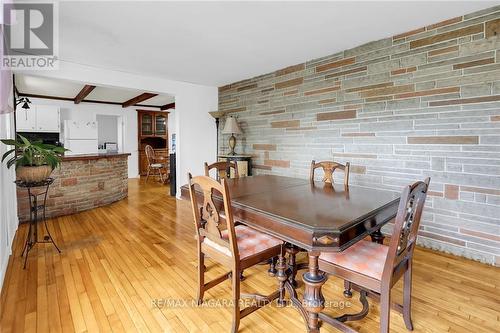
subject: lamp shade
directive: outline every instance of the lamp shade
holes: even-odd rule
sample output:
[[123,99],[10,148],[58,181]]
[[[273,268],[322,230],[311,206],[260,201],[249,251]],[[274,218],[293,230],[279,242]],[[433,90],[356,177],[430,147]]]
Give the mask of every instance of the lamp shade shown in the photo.
[[224,128],[222,132],[222,133],[227,134],[238,134],[242,133],[242,132],[235,118],[230,116],[226,120]]

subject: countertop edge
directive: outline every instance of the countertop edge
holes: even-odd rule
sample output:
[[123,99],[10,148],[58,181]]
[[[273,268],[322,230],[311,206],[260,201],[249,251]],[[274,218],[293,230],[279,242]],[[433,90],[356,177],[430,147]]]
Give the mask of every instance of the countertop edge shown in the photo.
[[131,153],[105,153],[103,154],[82,154],[65,156],[61,157],[62,162],[76,161],[87,160],[95,160],[109,158],[120,158],[127,157],[131,155]]

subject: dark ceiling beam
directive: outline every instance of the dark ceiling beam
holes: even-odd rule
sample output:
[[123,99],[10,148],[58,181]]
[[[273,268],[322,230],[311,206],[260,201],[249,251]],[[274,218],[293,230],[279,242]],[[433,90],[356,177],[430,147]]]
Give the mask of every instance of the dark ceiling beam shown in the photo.
[[[18,92],[18,96],[35,98],[46,99],[57,100],[70,101],[74,101],[74,98],[45,95],[33,94]],[[95,103],[100,104],[117,105],[121,105],[124,103],[118,102],[105,101],[93,100],[85,100],[85,99],[80,102],[85,103]],[[162,106],[156,105],[152,105],[136,104],[133,106],[156,108],[161,109]]]
[[122,106],[124,108],[135,105],[136,104],[151,98],[156,96],[159,94],[149,93],[143,93],[123,103]]
[[74,101],[74,98],[70,98],[54,96],[45,95],[33,94],[19,92],[19,96],[34,98],[49,99],[55,100]]
[[159,105],[155,105],[141,104],[134,104],[134,106],[141,107],[146,107],[159,108],[159,109],[163,106]]
[[78,104],[84,100],[96,87],[97,86],[89,85],[85,85],[82,89],[74,99],[74,103],[77,104]]
[[175,102],[167,104],[166,104],[160,107],[161,110],[165,110],[173,108],[175,108]]
[[101,104],[118,105],[122,105],[122,103],[120,102],[103,101],[94,100],[90,100],[86,99],[88,100],[84,100],[81,102],[88,103],[94,103]]

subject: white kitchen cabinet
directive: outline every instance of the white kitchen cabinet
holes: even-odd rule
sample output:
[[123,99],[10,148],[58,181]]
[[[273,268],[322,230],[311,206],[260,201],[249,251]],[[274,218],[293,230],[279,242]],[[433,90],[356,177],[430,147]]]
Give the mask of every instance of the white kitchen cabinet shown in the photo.
[[37,131],[44,132],[60,132],[60,111],[58,107],[51,106],[45,105],[36,105],[36,127]]
[[18,132],[34,132],[36,129],[36,112],[35,108],[31,107],[33,108],[27,109],[18,108],[16,111],[16,127]]
[[30,109],[25,109],[19,108],[16,112],[16,128],[18,132],[60,132],[60,112],[59,107],[47,105],[31,105]]

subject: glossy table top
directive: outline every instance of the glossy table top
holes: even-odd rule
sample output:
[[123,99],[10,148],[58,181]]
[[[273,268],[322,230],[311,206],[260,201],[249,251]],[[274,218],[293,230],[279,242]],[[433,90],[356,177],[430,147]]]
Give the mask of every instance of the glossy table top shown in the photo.
[[261,175],[250,177],[245,177],[228,180],[229,190],[233,206],[250,210],[274,217],[280,220],[305,229],[336,232],[340,232],[361,221],[388,205],[396,205],[399,201],[399,196],[393,192],[356,186],[351,186],[347,189],[341,184],[326,184],[322,182],[311,182],[310,180],[271,175]]
[[[305,228],[319,230],[342,231],[358,221],[362,220],[377,210],[396,201],[400,198],[392,192],[354,186],[345,189],[343,184],[326,184],[322,182],[311,183],[308,179],[301,183],[295,179],[275,176],[263,176],[266,178],[270,178],[267,185],[271,190],[260,192],[248,185],[252,194],[242,195],[233,199],[234,205],[239,205],[272,215],[295,224],[299,224]],[[239,181],[235,182],[231,181],[230,192],[242,192]]]

